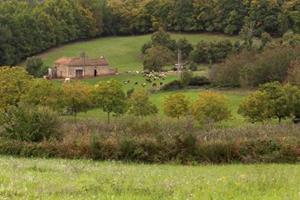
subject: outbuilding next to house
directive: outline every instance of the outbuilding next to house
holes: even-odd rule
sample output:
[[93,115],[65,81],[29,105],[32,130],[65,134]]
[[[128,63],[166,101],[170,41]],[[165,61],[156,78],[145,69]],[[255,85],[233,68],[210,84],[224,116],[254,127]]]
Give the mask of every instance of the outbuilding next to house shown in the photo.
[[117,69],[111,69],[106,59],[102,56],[99,58],[92,59],[88,57],[85,53],[83,53],[78,57],[63,57],[55,61],[54,66],[54,67],[49,70],[49,77],[52,78],[78,78],[93,77],[109,75],[113,75],[117,73]]

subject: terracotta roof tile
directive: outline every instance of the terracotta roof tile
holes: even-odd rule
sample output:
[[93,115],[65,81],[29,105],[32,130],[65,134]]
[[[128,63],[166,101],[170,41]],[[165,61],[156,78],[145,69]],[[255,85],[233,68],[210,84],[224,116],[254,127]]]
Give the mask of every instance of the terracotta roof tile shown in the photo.
[[87,57],[75,57],[71,58],[63,57],[55,61],[55,64],[61,65],[76,66],[108,66],[108,62],[107,61],[104,57],[100,57],[99,59],[91,59]]

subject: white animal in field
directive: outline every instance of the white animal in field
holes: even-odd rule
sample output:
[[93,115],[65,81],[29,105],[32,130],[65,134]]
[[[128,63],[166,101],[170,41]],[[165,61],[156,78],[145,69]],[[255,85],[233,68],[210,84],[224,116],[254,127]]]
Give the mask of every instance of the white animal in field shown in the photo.
[[65,78],[64,83],[69,83],[71,80],[71,78]]

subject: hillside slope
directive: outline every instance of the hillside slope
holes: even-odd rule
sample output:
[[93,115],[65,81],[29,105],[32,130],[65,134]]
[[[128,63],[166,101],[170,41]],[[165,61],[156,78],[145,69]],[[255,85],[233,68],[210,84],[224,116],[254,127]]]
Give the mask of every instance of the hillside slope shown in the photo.
[[[117,68],[122,72],[132,70],[142,70],[142,64],[140,51],[143,44],[150,40],[151,35],[144,35],[142,36],[135,36],[113,37],[109,37],[96,39],[88,41],[78,42],[62,46],[61,47],[52,49],[40,55],[44,61],[46,66],[52,66],[55,60],[61,57],[65,56],[69,57],[78,56],[81,52],[85,52],[88,56],[93,57],[97,57],[104,56],[107,58],[111,65]],[[232,40],[238,40],[238,37],[233,37],[221,35],[211,34],[172,34],[172,38],[177,39],[181,38],[185,38],[189,40],[193,45],[202,40],[205,41],[218,41],[227,39]]]

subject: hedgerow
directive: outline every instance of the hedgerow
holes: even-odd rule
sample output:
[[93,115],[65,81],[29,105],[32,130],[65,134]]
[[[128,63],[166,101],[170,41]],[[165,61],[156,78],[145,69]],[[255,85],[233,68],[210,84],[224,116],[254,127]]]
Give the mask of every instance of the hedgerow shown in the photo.
[[199,128],[191,122],[187,120],[176,120],[177,123],[170,123],[174,120],[162,120],[158,119],[144,120],[133,120],[134,118],[128,118],[109,124],[91,120],[78,122],[76,125],[69,121],[65,121],[62,130],[64,133],[62,140],[47,140],[40,142],[33,142],[10,140],[0,137],[0,154],[30,157],[54,157],[74,159],[78,158],[99,160],[116,160],[149,163],[157,163],[176,162],[185,164],[194,163],[230,163],[237,162],[246,163],[269,162],[296,162],[300,161],[300,141],[299,134],[300,126],[289,124],[274,125],[270,124],[260,125],[250,125],[239,128],[214,128],[205,130]]

